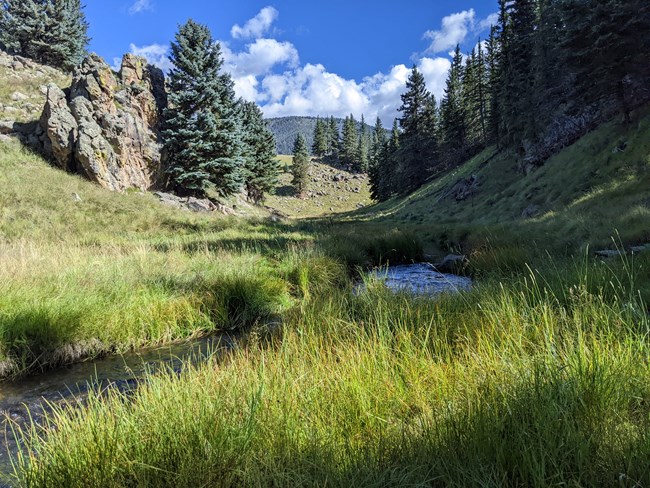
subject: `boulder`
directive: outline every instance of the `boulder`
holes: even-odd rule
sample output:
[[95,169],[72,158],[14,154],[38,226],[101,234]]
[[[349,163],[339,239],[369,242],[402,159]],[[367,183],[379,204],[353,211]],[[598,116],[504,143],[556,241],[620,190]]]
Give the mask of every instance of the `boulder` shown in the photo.
[[533,218],[539,215],[540,213],[540,209],[537,205],[531,204],[523,210],[522,214],[522,218],[526,219],[529,218]]
[[128,54],[123,57],[121,73],[117,74],[98,56],[91,53],[75,71],[70,89],[64,92],[54,84],[48,85],[46,104],[40,119],[42,148],[63,169],[81,174],[110,190],[121,191],[130,188],[147,190],[161,185],[163,174],[159,133],[162,111],[167,103],[162,71],[148,64],[144,58]]
[[17,92],[13,92],[10,97],[12,101],[18,101],[16,102],[28,100],[29,98],[28,96],[20,92],[16,91]]
[[479,186],[479,178],[475,175],[473,175],[468,178],[459,180],[451,189],[449,192],[453,199],[459,202],[465,200],[470,197],[474,195],[478,190]]
[[457,274],[461,272],[466,268],[469,263],[468,258],[464,255],[449,254],[441,262],[433,265],[436,270],[441,273],[450,273]]

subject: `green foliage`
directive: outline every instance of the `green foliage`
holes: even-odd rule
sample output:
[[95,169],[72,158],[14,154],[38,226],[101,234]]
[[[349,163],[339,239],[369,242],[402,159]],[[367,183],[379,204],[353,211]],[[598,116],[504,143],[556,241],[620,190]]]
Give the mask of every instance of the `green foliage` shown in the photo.
[[268,129],[263,119],[263,115],[259,107],[254,102],[242,102],[242,122],[244,170],[245,186],[248,197],[257,204],[264,200],[264,194],[269,192],[277,186],[280,169],[280,165],[275,152],[276,143],[273,135]]
[[319,118],[318,118],[314,129],[312,149],[312,154],[320,158],[324,157],[328,152],[328,144],[327,123]]
[[565,0],[558,3],[564,16],[564,24],[567,28],[563,36],[564,56],[575,76],[577,96],[587,103],[616,100],[625,123],[630,123],[630,113],[633,107],[633,89],[635,84],[640,82],[650,74],[650,4],[643,0],[603,0],[586,2],[575,0]]
[[292,182],[298,195],[302,195],[306,188],[308,180],[310,159],[305,138],[299,133],[294,141],[292,172],[293,178]]
[[90,39],[87,34],[88,26],[80,0],[3,0],[0,4],[0,47],[48,65],[70,71],[79,64],[86,54],[86,48]]
[[91,395],[86,405],[74,409],[54,408],[45,432],[36,428],[22,432],[23,457],[18,459],[17,482],[25,487],[212,486],[425,486],[434,479],[443,486],[547,486],[557,484],[604,486],[623,480],[622,484],[643,486],[650,482],[647,460],[650,455],[649,365],[646,360],[648,316],[635,314],[640,301],[624,286],[591,289],[583,284],[599,272],[588,268],[582,276],[567,272],[526,273],[508,281],[487,280],[474,292],[432,300],[390,294],[375,282],[356,295],[332,282],[309,301],[286,315],[286,324],[275,343],[249,341],[248,347],[231,351],[226,362],[212,361],[197,367],[188,366],[181,374],[151,376],[133,393],[98,392]]
[[207,27],[191,20],[181,26],[172,45],[171,60],[175,66],[170,72],[169,108],[165,112],[165,127],[163,134],[169,167],[167,171],[172,187],[180,193],[204,196],[208,188],[212,188],[222,196],[228,196],[240,190],[244,178],[240,121],[231,76],[220,72],[223,62],[219,44],[214,41]]
[[353,115],[351,115],[344,120],[339,152],[339,160],[342,165],[350,168],[359,170],[360,168],[357,160],[358,148],[358,140],[357,125]]

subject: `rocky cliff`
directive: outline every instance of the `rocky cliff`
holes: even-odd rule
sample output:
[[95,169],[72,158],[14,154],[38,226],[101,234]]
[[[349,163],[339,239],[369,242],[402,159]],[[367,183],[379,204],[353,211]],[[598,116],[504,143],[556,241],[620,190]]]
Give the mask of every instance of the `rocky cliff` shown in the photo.
[[161,185],[163,173],[159,132],[162,112],[167,103],[163,73],[159,69],[147,64],[145,59],[128,54],[123,57],[120,73],[115,73],[98,55],[92,54],[75,70],[70,88],[64,91],[55,84],[48,84],[45,105],[36,134],[43,146],[44,152],[52,157],[56,165],[68,171],[81,174],[104,187],[114,191],[122,191],[129,188],[150,189]]

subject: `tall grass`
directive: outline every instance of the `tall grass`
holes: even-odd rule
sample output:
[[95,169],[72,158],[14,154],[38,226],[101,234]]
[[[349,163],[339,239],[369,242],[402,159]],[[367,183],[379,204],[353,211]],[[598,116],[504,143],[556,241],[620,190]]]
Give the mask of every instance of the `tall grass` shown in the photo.
[[281,341],[253,343],[224,360],[188,368],[180,375],[152,377],[130,398],[112,392],[107,399],[96,395],[84,409],[59,409],[51,416],[49,429],[23,432],[25,448],[17,461],[16,482],[25,487],[56,486],[82,487],[163,486],[644,486],[650,483],[650,375],[648,337],[650,325],[644,302],[625,284],[585,286],[595,272],[581,263],[575,272],[531,273],[505,285],[489,279],[474,291],[433,301],[392,294],[376,286],[357,296],[337,285],[314,295],[310,301],[287,312]]

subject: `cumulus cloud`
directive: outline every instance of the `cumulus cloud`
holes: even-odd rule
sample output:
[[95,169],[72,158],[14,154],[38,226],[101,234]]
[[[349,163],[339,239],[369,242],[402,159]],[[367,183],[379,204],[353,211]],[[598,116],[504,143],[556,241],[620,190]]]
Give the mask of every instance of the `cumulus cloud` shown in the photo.
[[267,74],[275,65],[287,65],[292,68],[298,66],[299,60],[298,50],[289,42],[280,42],[274,39],[257,39],[252,43],[247,45],[244,51],[235,54],[230,48],[227,43],[222,43],[222,48],[226,70],[230,72],[234,77],[251,75],[256,76]]
[[484,19],[477,20],[474,9],[452,14],[443,18],[440,30],[430,30],[424,33],[423,38],[431,40],[431,44],[425,52],[431,54],[447,52],[453,49],[456,45],[464,42],[469,34],[478,34],[488,29],[498,21],[498,14],[495,13],[491,14]]
[[149,11],[153,10],[152,0],[136,0],[130,7],[128,11],[130,15],[132,15],[146,11],[150,10]]
[[[172,68],[172,64],[168,57],[169,51],[169,46],[158,44],[147,45],[139,47],[132,43],[130,43],[129,52],[135,55],[144,57],[148,63],[158,67],[167,73]],[[121,58],[114,58],[112,67],[115,71],[119,71],[121,66]]]
[[[294,115],[329,116],[343,117],[353,113],[358,119],[363,114],[369,122],[373,123],[376,117],[380,117],[385,125],[390,125],[393,119],[399,116],[397,109],[400,105],[400,95],[405,91],[405,84],[411,70],[402,64],[395,66],[387,73],[377,73],[358,82],[344,78],[328,71],[321,64],[308,64],[280,74],[268,74],[256,87],[254,101],[262,104],[262,110],[267,117],[276,117]],[[423,73],[430,89],[439,99],[442,95],[446,77],[450,64],[449,60],[442,58],[423,58],[417,66]],[[248,87],[245,79],[241,88],[236,79],[237,94],[244,92]]]
[[256,16],[246,22],[243,27],[242,27],[237,24],[232,27],[231,32],[231,36],[235,39],[253,39],[262,37],[270,28],[274,21],[278,18],[279,13],[275,8],[268,6],[262,9]]

